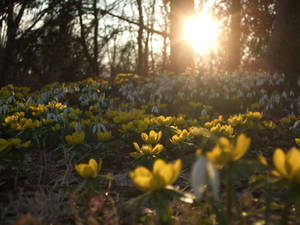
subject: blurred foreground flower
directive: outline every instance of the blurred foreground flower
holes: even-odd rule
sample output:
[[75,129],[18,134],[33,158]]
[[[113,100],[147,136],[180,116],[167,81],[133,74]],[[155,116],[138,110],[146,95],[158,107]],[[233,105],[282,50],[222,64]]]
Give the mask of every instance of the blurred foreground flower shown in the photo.
[[138,189],[144,192],[150,192],[163,189],[168,185],[171,185],[176,181],[180,174],[182,166],[181,160],[179,159],[174,163],[167,163],[161,159],[157,159],[154,163],[152,172],[147,169],[148,168],[142,167],[137,167],[134,171],[130,172],[129,176],[134,183]]
[[201,198],[203,194],[207,187],[208,186],[212,189],[213,197],[218,200],[219,188],[220,184],[219,173],[218,171],[212,162],[204,156],[200,156],[197,160],[193,166],[192,170],[191,175],[192,188],[197,198]]
[[67,135],[65,138],[68,144],[74,146],[81,144],[84,140],[85,136],[85,134],[83,131],[79,133],[77,132],[75,132],[71,135]]
[[1,152],[6,149],[10,147],[24,148],[28,148],[31,143],[31,141],[30,140],[23,143],[22,143],[21,139],[17,138],[13,138],[7,139],[0,138],[0,152]]
[[293,182],[300,184],[300,152],[297,148],[293,147],[293,149],[292,147],[286,155],[283,150],[279,148],[276,149],[273,155],[273,159],[274,165],[276,170],[272,170],[273,176],[274,175],[281,178],[285,178],[290,181]]
[[237,139],[236,146],[234,147],[227,138],[223,137],[222,136],[219,140],[219,144],[216,145],[212,151],[207,153],[207,158],[208,158],[217,165],[221,167],[225,164],[234,161],[239,160],[247,151],[250,145],[251,139],[247,137],[243,134],[240,134]]
[[90,159],[88,164],[79,164],[75,165],[75,168],[79,175],[85,179],[94,178],[96,178],[98,174],[101,169],[102,164],[102,160],[99,160],[99,164],[97,163],[95,159]]

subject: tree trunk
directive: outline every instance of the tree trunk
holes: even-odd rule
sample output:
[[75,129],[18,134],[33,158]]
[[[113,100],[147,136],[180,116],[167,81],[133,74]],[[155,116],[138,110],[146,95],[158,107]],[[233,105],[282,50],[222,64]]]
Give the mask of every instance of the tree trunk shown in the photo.
[[194,15],[194,0],[177,0],[170,2],[171,6],[171,11],[170,20],[171,24],[170,31],[170,35],[171,53],[170,57],[171,63],[171,70],[176,73],[180,73],[185,71],[188,66],[192,64],[194,57],[194,52],[193,48],[187,41],[183,39],[184,35],[184,24],[186,19]]
[[93,36],[94,42],[94,55],[93,64],[95,76],[98,76],[99,74],[99,66],[98,62],[99,52],[98,38],[99,26],[98,11],[97,4],[97,0],[95,0],[93,1],[93,5],[94,23],[94,38]]
[[229,71],[233,71],[237,69],[238,69],[240,63],[241,55],[241,8],[241,4],[240,0],[232,0],[231,11],[231,21],[230,25],[231,31],[229,41],[228,59],[228,63],[227,67]]
[[297,77],[300,72],[300,2],[297,0],[278,0],[277,5],[277,11],[275,19],[273,23],[273,27],[271,36],[269,40],[267,52],[267,58],[272,71],[282,72],[286,73],[288,79],[292,84],[296,84]]
[[2,50],[2,54],[0,62],[0,86],[3,86],[10,82],[14,82],[16,75],[15,70],[17,57],[16,50],[17,46],[16,41],[16,36],[19,25],[22,17],[27,5],[24,2],[21,8],[17,14],[15,14],[15,3],[11,1],[8,5],[7,18],[7,30],[6,35],[7,39],[5,47]]
[[138,9],[139,15],[139,22],[138,39],[138,55],[137,64],[137,68],[136,70],[137,74],[142,75],[144,72],[144,61],[143,44],[143,33],[144,29],[143,28],[144,26],[143,17],[142,0],[137,0]]

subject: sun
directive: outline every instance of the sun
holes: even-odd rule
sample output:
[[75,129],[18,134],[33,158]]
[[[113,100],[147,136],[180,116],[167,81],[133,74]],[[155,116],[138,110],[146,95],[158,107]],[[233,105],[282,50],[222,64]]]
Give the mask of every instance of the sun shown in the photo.
[[220,25],[218,21],[214,21],[209,14],[204,13],[200,13],[200,14],[186,20],[184,28],[184,39],[188,41],[194,48],[196,54],[204,55],[209,53],[211,51],[216,50],[219,36],[220,32]]

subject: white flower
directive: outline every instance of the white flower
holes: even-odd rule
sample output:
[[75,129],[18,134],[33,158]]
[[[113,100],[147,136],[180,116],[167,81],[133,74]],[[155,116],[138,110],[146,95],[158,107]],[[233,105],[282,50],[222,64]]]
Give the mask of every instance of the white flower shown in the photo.
[[212,189],[213,197],[218,200],[220,182],[219,177],[219,173],[218,171],[212,162],[204,156],[200,156],[197,160],[193,166],[191,174],[192,186],[193,191],[197,198],[201,198],[203,194],[207,187],[208,186]]

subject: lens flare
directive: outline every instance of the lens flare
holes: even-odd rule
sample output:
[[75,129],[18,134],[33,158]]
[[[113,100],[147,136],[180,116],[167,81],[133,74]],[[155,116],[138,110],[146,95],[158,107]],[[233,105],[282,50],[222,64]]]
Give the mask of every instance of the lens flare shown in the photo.
[[193,46],[196,53],[197,54],[203,55],[207,54],[211,51],[216,50],[219,36],[220,32],[220,23],[217,23],[219,22],[213,20],[209,14],[204,13],[200,13],[194,17],[187,19],[185,23],[184,30],[184,39],[185,39]]

